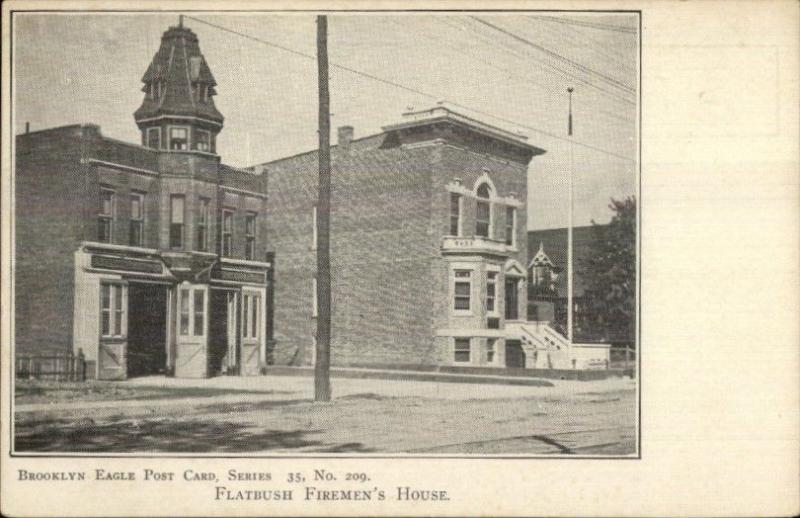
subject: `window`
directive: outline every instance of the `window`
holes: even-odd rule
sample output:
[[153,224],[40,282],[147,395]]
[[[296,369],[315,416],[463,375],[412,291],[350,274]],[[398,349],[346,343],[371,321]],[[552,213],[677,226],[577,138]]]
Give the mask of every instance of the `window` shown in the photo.
[[256,226],[256,218],[257,214],[253,212],[248,212],[245,217],[245,259],[253,260],[255,256]]
[[498,272],[487,271],[486,298],[486,306],[487,312],[492,313],[496,311],[496,287]]
[[113,190],[107,189],[100,189],[100,205],[98,217],[98,242],[111,243],[112,241],[115,207],[115,194]]
[[179,331],[180,336],[187,336],[200,337],[205,336],[206,332],[205,328],[206,324],[205,314],[207,309],[206,304],[206,291],[205,287],[180,286],[179,291]]
[[491,234],[491,204],[489,200],[490,196],[489,186],[486,184],[482,184],[477,191],[478,198],[476,208],[476,235],[489,238]]
[[471,285],[471,270],[456,270],[454,273],[454,309],[458,311],[470,311]]
[[184,244],[184,227],[185,205],[185,196],[176,194],[170,196],[170,227],[169,236],[170,248],[183,248]]
[[194,336],[204,336],[204,307],[205,291],[197,289],[198,290],[194,290],[193,313],[193,331]]
[[460,236],[461,218],[461,196],[452,192],[450,195],[450,236]]
[[515,241],[516,223],[516,210],[512,207],[506,207],[506,228],[505,226],[506,245],[513,246]]
[[233,210],[224,209],[222,212],[222,255],[229,258],[232,254],[233,228]]
[[486,359],[487,363],[494,363],[495,356],[496,344],[497,339],[493,338],[488,338],[486,348]]
[[189,335],[190,323],[190,294],[191,290],[188,288],[182,288],[180,291],[180,299],[179,304],[180,308],[179,331],[181,335],[185,336]]
[[188,127],[169,127],[169,150],[188,150]]
[[210,200],[207,198],[199,198],[198,215],[196,225],[197,238],[196,243],[197,250],[204,251],[208,251],[208,228],[209,216]]
[[117,338],[125,336],[127,323],[126,320],[126,303],[127,295],[125,286],[120,284],[112,284],[104,283],[100,285],[101,291],[101,336],[107,338]]
[[312,280],[312,318],[316,318],[318,315],[318,293],[317,291],[318,287],[317,283],[317,279],[315,276]]
[[514,320],[518,319],[518,279],[514,278],[507,278],[505,284],[505,316],[506,320]]
[[157,149],[161,149],[161,129],[157,127],[155,128],[148,128],[146,132],[147,138],[147,147]]
[[143,246],[144,218],[144,195],[140,193],[132,193],[130,199],[131,213],[129,223],[129,244],[132,246]]
[[209,152],[211,151],[210,145],[211,141],[210,132],[205,130],[199,130],[195,130],[196,145],[196,149],[200,151]]
[[242,337],[246,339],[258,339],[260,327],[260,295],[256,293],[243,293],[242,322]]
[[312,210],[312,250],[316,250],[317,248],[318,233],[317,232],[317,207],[313,205]]
[[454,361],[460,363],[470,363],[470,338],[455,338],[454,349]]

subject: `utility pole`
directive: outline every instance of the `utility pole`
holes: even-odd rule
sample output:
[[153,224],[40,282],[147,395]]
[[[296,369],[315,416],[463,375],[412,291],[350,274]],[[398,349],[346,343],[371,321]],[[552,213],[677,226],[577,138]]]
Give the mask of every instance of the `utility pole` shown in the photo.
[[573,219],[574,193],[574,168],[573,145],[572,132],[573,134],[572,113],[572,97],[573,87],[569,86],[567,89],[569,96],[568,132],[569,140],[569,198],[568,233],[568,251],[567,255],[568,269],[568,299],[567,326],[569,346],[571,348],[573,341],[573,312],[574,308],[573,297]]
[[317,302],[318,306],[315,375],[315,401],[331,401],[330,375],[331,306],[330,253],[330,198],[331,184],[330,145],[330,105],[328,77],[327,32],[327,16],[317,16],[318,92],[319,90],[319,169],[317,213]]

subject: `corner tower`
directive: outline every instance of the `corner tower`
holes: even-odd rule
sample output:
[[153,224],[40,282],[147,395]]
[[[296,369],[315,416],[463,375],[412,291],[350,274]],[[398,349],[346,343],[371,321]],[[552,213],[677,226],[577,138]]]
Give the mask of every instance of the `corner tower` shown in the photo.
[[224,118],[215,106],[213,98],[216,94],[216,82],[200,50],[197,36],[181,23],[176,27],[170,27],[162,36],[160,47],[142,78],[145,97],[141,105],[134,114],[135,120],[141,132],[143,145],[151,148],[164,150],[216,154],[216,137],[223,127]]

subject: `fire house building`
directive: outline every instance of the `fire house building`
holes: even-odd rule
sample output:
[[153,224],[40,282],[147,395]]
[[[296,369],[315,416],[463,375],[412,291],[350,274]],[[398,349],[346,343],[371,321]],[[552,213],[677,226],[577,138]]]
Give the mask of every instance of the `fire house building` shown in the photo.
[[[222,165],[215,142],[225,120],[215,106],[216,83],[191,29],[171,26],[143,77],[143,102],[133,116],[142,136],[140,145],[105,138],[97,125],[85,124],[25,133],[16,137],[15,318],[16,350],[28,354],[56,350],[83,351],[93,376],[105,380],[160,373],[182,377],[203,377],[221,374],[256,375],[270,365],[309,365],[315,362],[316,290],[317,150],[244,169]],[[332,153],[331,231],[332,365],[389,368],[443,367],[487,372],[492,368],[583,368],[608,351],[579,350],[545,321],[527,321],[527,178],[536,172],[535,157],[545,152],[519,135],[440,106],[411,112],[372,135],[355,139],[353,127],[341,126]]]
[[104,380],[145,374],[166,373],[184,377],[202,377],[222,373],[256,374],[263,368],[266,351],[269,264],[266,249],[266,176],[223,165],[214,145],[225,120],[214,104],[216,82],[202,55],[194,32],[184,27],[172,27],[164,33],[158,50],[142,79],[144,100],[134,116],[141,133],[141,146],[105,138],[98,127],[89,123],[22,134],[16,138],[16,250],[15,271],[16,349],[29,353],[70,349],[84,352],[91,375]]

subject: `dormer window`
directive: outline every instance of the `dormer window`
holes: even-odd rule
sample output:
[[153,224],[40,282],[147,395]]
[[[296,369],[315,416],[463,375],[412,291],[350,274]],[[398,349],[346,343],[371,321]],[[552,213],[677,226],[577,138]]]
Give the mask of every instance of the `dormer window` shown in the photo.
[[177,127],[173,126],[169,128],[169,150],[188,150],[188,127]]

